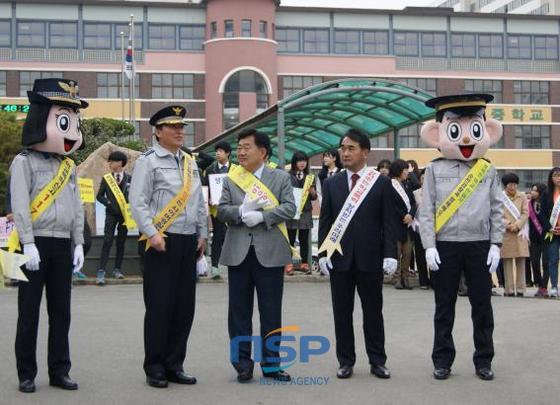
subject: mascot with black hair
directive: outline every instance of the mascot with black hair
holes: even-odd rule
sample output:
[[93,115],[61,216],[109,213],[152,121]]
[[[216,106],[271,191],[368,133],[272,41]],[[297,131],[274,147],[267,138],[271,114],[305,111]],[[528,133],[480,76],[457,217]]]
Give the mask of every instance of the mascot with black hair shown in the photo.
[[[68,335],[70,323],[70,302],[73,267],[77,271],[83,266],[84,258],[83,248],[84,214],[77,182],[75,163],[68,156],[83,146],[79,110],[89,105],[78,96],[78,87],[75,81],[54,78],[36,80],[32,91],[28,92],[30,106],[28,115],[23,128],[22,143],[25,149],[15,157],[10,168],[10,180],[11,201],[17,233],[15,237],[23,247],[23,253],[30,259],[23,270],[29,282],[20,284],[18,294],[18,320],[15,346],[20,392],[34,392],[37,371],[36,350],[39,316],[43,290],[45,286],[49,321],[48,352],[48,368],[50,385],[73,391],[79,386],[69,377],[70,363]],[[76,244],[73,253],[70,242]]]

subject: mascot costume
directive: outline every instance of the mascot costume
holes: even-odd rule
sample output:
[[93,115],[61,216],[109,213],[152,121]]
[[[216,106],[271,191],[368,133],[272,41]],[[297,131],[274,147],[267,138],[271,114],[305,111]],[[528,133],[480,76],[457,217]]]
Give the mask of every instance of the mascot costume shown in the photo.
[[[20,283],[18,294],[18,320],[15,346],[20,392],[35,392],[34,380],[37,373],[36,348],[39,315],[43,289],[45,286],[49,321],[48,352],[48,368],[50,384],[64,389],[75,390],[79,386],[69,378],[70,363],[68,336],[70,321],[70,299],[73,268],[77,271],[83,266],[84,258],[83,249],[84,215],[77,182],[75,163],[68,156],[84,145],[80,127],[79,109],[88,107],[88,103],[78,97],[78,87],[75,81],[54,78],[36,80],[32,91],[28,92],[30,107],[23,129],[22,142],[25,149],[15,157],[10,168],[11,201],[16,229],[15,240],[22,245],[24,255],[30,258],[23,271],[30,282]],[[74,251],[70,250],[72,241],[75,245]]]
[[438,149],[443,156],[431,162],[426,169],[419,219],[421,236],[435,294],[434,341],[432,356],[435,378],[442,380],[449,377],[455,356],[455,349],[452,334],[457,296],[461,272],[465,273],[472,313],[475,351],[473,359],[477,376],[484,380],[492,380],[494,376],[491,365],[494,354],[492,333],[494,325],[491,301],[492,285],[491,274],[496,271],[500,258],[500,249],[505,228],[503,214],[502,192],[496,169],[484,156],[489,147],[498,142],[502,135],[501,123],[493,119],[487,119],[485,113],[486,104],[493,100],[493,96],[485,94],[471,94],[432,98],[425,103],[436,110],[436,120],[427,123],[422,127],[421,138],[426,144]]

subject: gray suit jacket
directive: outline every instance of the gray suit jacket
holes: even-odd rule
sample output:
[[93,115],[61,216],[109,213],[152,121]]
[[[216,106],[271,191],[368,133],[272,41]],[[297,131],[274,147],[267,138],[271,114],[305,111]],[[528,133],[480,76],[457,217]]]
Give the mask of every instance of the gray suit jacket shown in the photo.
[[270,210],[263,211],[264,222],[252,228],[247,227],[241,220],[239,213],[239,207],[243,202],[245,194],[229,177],[224,180],[222,193],[218,209],[218,220],[228,223],[228,227],[220,258],[220,264],[228,266],[237,266],[241,264],[247,255],[249,248],[253,244],[259,263],[265,267],[281,267],[291,262],[291,253],[288,243],[276,225],[292,218],[295,214],[296,210],[290,177],[286,172],[265,166],[260,181],[276,196],[280,206]]

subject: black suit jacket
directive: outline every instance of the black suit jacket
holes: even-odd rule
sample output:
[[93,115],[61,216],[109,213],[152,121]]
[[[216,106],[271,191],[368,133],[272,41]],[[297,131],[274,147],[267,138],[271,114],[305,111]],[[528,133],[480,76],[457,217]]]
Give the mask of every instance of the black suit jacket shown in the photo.
[[408,225],[404,224],[403,220],[406,215],[409,214],[413,217],[416,217],[417,205],[414,196],[410,188],[405,184],[401,184],[409,199],[411,207],[410,212],[407,208],[405,203],[399,194],[394,188],[391,183],[392,192],[393,191],[394,206],[395,218],[394,216],[395,224],[395,229],[397,236],[397,240],[403,242],[407,240],[407,237],[412,230]]
[[[358,271],[371,272],[382,271],[383,258],[397,258],[397,242],[394,224],[394,200],[392,187],[388,178],[381,175],[373,186],[356,212],[346,230],[341,242],[343,256],[336,251],[331,258],[335,271],[348,271],[354,262]],[[349,193],[347,173],[345,170],[325,180],[323,187],[323,195],[319,225],[319,246],[321,246],[344,204]],[[320,256],[326,256],[326,252],[322,252]]]
[[[104,178],[102,178],[98,192],[96,198],[98,201],[106,207],[106,215],[111,215],[116,216],[122,218],[122,214],[119,206],[117,201]],[[128,173],[123,173],[123,178],[119,186],[125,197],[128,203],[128,195],[131,181],[131,177]]]

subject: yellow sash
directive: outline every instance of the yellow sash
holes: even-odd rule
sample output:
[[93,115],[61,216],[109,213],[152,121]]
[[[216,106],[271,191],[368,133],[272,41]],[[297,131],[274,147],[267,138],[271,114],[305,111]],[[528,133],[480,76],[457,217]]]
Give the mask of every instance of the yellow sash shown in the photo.
[[[184,161],[183,175],[184,183],[183,187],[176,196],[171,199],[161,212],[156,215],[153,220],[154,225],[159,234],[166,238],[164,233],[174,221],[185,209],[191,193],[191,187],[194,168],[193,165],[193,158],[186,153],[182,152],[185,160]],[[147,240],[146,245],[146,250],[150,249],[150,242],[146,235],[142,235],[139,239],[139,241]]]
[[[269,203],[264,208],[265,210],[269,210],[279,206],[279,202],[272,192],[257,178],[251,173],[241,166],[236,166],[231,168],[228,174],[229,178],[248,195],[250,199],[266,198]],[[283,222],[276,225],[286,240],[291,249],[293,258],[297,260],[300,259],[299,255],[295,249],[290,245],[287,231],[286,224]]]
[[[71,176],[72,171],[75,165],[74,161],[69,158],[64,158],[61,163],[57,173],[53,179],[45,186],[33,200],[30,205],[31,220],[34,221],[52,204],[58,195],[67,184]],[[13,252],[21,249],[19,241],[19,236],[15,228],[8,237],[8,251]]]
[[116,199],[123,217],[125,226],[129,229],[135,229],[137,226],[131,215],[130,206],[116,181],[114,177],[111,173],[108,173],[103,176],[115,198]]
[[302,191],[301,204],[299,208],[299,216],[301,216],[309,195],[310,189],[313,184],[314,179],[314,175],[310,174],[309,173],[306,177],[303,187]]
[[483,159],[479,159],[476,163],[469,171],[466,175],[450,194],[437,209],[435,221],[435,229],[436,233],[440,231],[442,227],[446,224],[460,207],[468,200],[488,171],[492,166],[489,162]]

